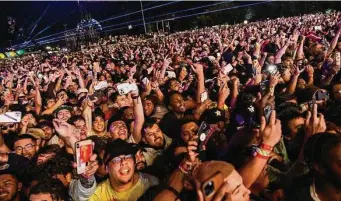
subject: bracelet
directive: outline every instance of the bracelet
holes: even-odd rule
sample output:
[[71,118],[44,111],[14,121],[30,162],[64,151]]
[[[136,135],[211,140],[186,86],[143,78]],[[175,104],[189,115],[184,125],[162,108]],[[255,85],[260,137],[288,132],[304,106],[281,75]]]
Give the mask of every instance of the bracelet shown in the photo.
[[256,157],[263,159],[269,159],[271,152],[272,151],[265,150],[258,147],[254,149],[254,151],[253,155]]
[[261,159],[265,159],[268,160],[269,158],[269,156],[263,156],[259,154],[256,154],[255,158],[256,157]]
[[271,151],[273,150],[273,146],[271,146],[263,143],[258,147],[264,150],[272,152]]

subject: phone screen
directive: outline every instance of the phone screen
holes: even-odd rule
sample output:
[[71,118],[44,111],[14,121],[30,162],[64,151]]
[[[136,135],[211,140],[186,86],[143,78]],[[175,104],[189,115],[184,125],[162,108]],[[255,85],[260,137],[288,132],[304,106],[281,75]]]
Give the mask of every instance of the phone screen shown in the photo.
[[260,91],[263,96],[266,92],[267,92],[268,88],[269,81],[267,80],[263,81],[260,83]]
[[77,174],[81,174],[85,173],[87,167],[91,157],[93,153],[93,144],[92,140],[86,140],[82,141],[76,142],[76,154],[77,170]]

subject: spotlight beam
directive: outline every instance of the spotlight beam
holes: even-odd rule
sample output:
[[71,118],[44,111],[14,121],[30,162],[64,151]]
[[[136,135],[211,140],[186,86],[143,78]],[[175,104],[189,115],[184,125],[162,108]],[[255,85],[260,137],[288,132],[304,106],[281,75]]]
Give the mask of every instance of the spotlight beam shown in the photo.
[[[180,16],[172,18],[172,20],[177,19],[185,18],[200,15],[207,14],[215,12],[219,12],[221,11],[228,10],[245,7],[258,5],[267,3],[271,3],[273,1],[262,1],[264,2],[260,2],[243,5],[226,8],[219,9],[208,11],[192,14]],[[63,38],[58,40],[58,38],[51,39],[39,42],[42,44],[44,44],[61,41],[64,37]],[[119,30],[127,28],[124,26],[125,27],[114,28],[116,29],[105,30],[99,31],[101,32],[105,32]],[[146,23],[147,24],[152,24],[161,20],[156,20],[158,21],[154,21]],[[143,26],[143,23],[139,23],[141,24],[136,24],[132,26]],[[164,19],[164,21],[167,21],[169,19]],[[72,36],[74,36],[73,34]]]
[[[118,16],[108,18],[98,22],[101,22],[99,23],[103,22],[110,21],[114,19],[118,19],[129,15],[140,13],[142,11],[138,10],[140,11],[136,11],[129,13]],[[176,1],[175,1],[164,4],[152,7],[145,9],[144,11],[150,10],[161,7],[175,3],[179,2],[180,1],[182,0],[178,0]],[[39,38],[36,40],[39,40],[51,37],[57,35],[62,34],[69,31],[73,31],[77,29],[75,28],[73,29],[71,29],[67,31],[64,31],[60,32],[50,35]]]
[[[177,11],[172,13],[168,13],[155,16],[150,16],[152,17],[145,18],[145,20],[169,15],[179,13],[185,12],[193,10],[196,10],[202,8],[213,6],[221,4],[228,2],[231,2],[232,0],[228,1],[225,1],[212,4],[208,5],[200,6],[183,10]],[[120,23],[118,24],[110,25],[102,27],[102,29],[106,29],[112,27],[117,27],[117,26],[129,24],[141,21],[141,19],[137,19],[139,20],[135,20],[127,22]],[[60,37],[53,38],[50,40],[54,40],[59,38],[63,38],[66,36],[58,36]],[[162,21],[160,20],[159,20],[157,21]]]

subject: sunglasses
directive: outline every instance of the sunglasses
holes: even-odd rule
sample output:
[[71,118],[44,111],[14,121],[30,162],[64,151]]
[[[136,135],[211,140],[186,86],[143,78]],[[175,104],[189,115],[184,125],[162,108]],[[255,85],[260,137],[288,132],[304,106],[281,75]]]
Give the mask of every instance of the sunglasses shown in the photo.
[[14,128],[15,126],[15,124],[10,124],[12,125],[2,125],[1,128],[3,130],[7,130],[9,128]]

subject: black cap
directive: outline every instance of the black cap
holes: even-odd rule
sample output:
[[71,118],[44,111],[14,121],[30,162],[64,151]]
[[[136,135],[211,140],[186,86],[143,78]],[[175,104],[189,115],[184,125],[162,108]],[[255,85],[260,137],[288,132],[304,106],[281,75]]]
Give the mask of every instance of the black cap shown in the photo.
[[204,115],[204,121],[205,121],[209,124],[214,124],[219,122],[220,121],[225,121],[225,114],[224,110],[222,110],[217,108],[213,108],[208,110],[204,113],[203,117]]
[[135,155],[139,149],[139,147],[137,144],[129,143],[121,139],[117,139],[113,141],[112,141],[107,144],[104,158],[105,164],[106,164],[114,158],[121,155],[128,155],[130,154]]

